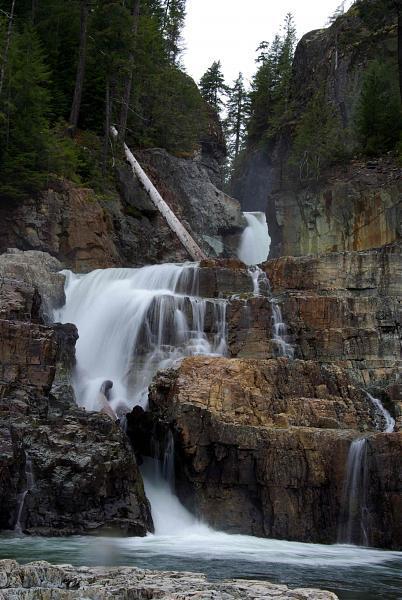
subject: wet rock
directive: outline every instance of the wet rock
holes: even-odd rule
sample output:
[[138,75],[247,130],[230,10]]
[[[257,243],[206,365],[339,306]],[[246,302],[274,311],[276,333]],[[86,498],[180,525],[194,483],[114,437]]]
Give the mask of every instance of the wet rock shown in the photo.
[[160,572],[127,567],[106,568],[102,567],[73,567],[69,565],[55,566],[43,561],[21,565],[11,560],[2,560],[0,564],[0,596],[2,600],[20,599],[29,600],[39,597],[44,600],[64,600],[90,598],[101,600],[109,598],[148,600],[155,598],[162,600],[187,600],[190,596],[202,600],[232,600],[280,598],[282,600],[336,600],[337,596],[333,593],[314,589],[291,589],[284,585],[277,585],[264,581],[233,580],[209,582],[204,575],[185,572]]
[[[153,424],[147,427],[168,427],[174,432],[176,455],[176,489],[182,501],[193,511],[214,527],[231,532],[310,542],[332,543],[336,541],[341,509],[348,451],[352,440],[365,435],[372,450],[369,466],[370,480],[368,504],[372,520],[370,542],[378,546],[397,547],[402,544],[397,518],[401,492],[401,484],[398,473],[402,434],[375,434],[375,413],[365,394],[354,385],[347,372],[333,365],[325,367],[316,362],[292,361],[285,359],[247,360],[206,357],[195,357],[184,360],[179,368],[158,374],[150,391],[150,406]],[[135,426],[133,422],[132,442],[136,443]]]
[[402,285],[402,244],[396,243],[377,250],[358,252],[325,254],[312,257],[285,257],[266,262],[264,268],[271,282],[273,293],[278,297],[284,318],[294,337],[298,356],[307,360],[311,359],[326,363],[335,363],[349,370],[352,376],[362,385],[367,386],[380,384],[386,387],[396,380],[402,367],[402,358],[400,341],[402,333],[402,314],[400,300]]
[[75,359],[75,344],[78,336],[75,326],[70,324],[43,325],[42,297],[48,307],[59,298],[63,280],[53,269],[60,266],[56,260],[40,252],[18,252],[0,256],[0,270],[7,275],[0,278],[0,530],[13,529],[17,524],[26,533],[53,535],[80,533],[96,533],[144,535],[153,528],[150,510],[134,455],[126,436],[107,416],[88,412],[76,406],[71,380]]
[[34,251],[28,251],[24,252],[13,248],[0,255],[0,318],[14,318],[32,320],[42,320],[51,321],[53,310],[63,305],[65,300],[64,291],[64,277],[60,272],[63,267],[59,261],[46,252]]

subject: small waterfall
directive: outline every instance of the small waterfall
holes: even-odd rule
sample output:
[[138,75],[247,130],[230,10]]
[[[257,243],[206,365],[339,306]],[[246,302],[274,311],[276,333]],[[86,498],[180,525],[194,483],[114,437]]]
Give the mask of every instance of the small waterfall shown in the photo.
[[26,497],[28,493],[33,490],[35,486],[31,459],[30,459],[25,451],[25,474],[26,486],[25,490],[18,495],[17,500],[17,515],[14,530],[16,533],[21,534],[23,533],[21,519],[23,512]]
[[265,272],[258,266],[251,266],[248,271],[253,283],[253,293],[257,296],[262,295],[267,296],[271,296],[270,301],[272,308],[272,324],[273,340],[276,344],[278,355],[292,359],[294,358],[294,347],[287,341],[288,337],[288,329],[286,324],[283,320],[281,309],[277,301],[272,295],[270,282]]
[[384,407],[380,400],[374,397],[366,391],[365,393],[374,407],[377,417],[376,427],[384,432],[389,433],[394,431],[395,425],[395,419],[391,415]]
[[244,212],[244,216],[247,222],[247,226],[242,234],[238,251],[238,258],[247,265],[256,265],[265,261],[268,257],[271,241],[268,231],[265,213],[261,212]]
[[209,527],[203,524],[182,505],[175,493],[174,439],[172,432],[169,430],[165,440],[164,448],[161,457],[159,452],[158,443],[155,443],[154,458],[145,458],[141,469],[146,495],[150,502],[155,529],[155,534],[159,536],[175,536],[189,533],[193,534],[207,533],[211,531]]
[[294,357],[294,347],[287,342],[288,335],[288,331],[287,326],[283,321],[281,309],[278,303],[273,299],[271,300],[272,308],[273,334],[273,338],[276,343],[278,348],[279,356],[288,357],[286,358],[293,359]]
[[[55,316],[55,320],[77,324],[79,335],[77,346],[77,364],[74,384],[78,403],[89,410],[112,410],[120,417],[138,404],[146,408],[148,399],[148,388],[157,370],[171,367],[182,357],[196,355],[225,355],[227,350],[226,335],[226,300],[201,298],[197,296],[198,284],[198,264],[187,263],[182,265],[165,264],[135,269],[115,269],[97,270],[86,275],[77,275],[66,271],[66,304]],[[206,333],[206,320],[208,316],[208,333]]]
[[[346,470],[346,477],[342,497],[342,506],[338,531],[338,542],[342,543],[362,545],[368,546],[370,541],[370,515],[368,507],[368,492],[369,488],[368,473],[368,447],[367,438],[360,438],[352,441],[348,454]],[[379,400],[365,392],[374,406],[379,417],[377,421],[377,429],[386,433],[393,432],[395,425],[395,421]]]
[[367,506],[368,477],[367,460],[367,438],[360,438],[352,442],[348,454],[346,473],[346,478],[343,491],[343,496],[341,518],[341,525],[338,532],[338,542],[350,544],[354,543],[358,545],[369,545],[368,530],[368,518],[369,514]]

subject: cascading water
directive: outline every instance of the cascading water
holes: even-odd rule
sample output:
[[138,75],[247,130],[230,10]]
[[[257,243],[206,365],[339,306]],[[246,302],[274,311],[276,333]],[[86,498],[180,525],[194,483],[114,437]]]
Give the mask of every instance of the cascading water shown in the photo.
[[368,530],[369,526],[368,521],[369,513],[367,505],[367,438],[360,438],[352,442],[348,454],[346,472],[346,478],[343,491],[343,495],[341,519],[341,524],[338,531],[338,543],[344,543],[369,546]]
[[[74,384],[78,403],[88,410],[99,410],[111,407],[117,415],[125,414],[136,405],[147,407],[149,386],[157,370],[171,367],[182,357],[194,355],[224,355],[226,351],[226,299],[205,299],[198,296],[198,265],[189,263],[182,265],[168,264],[132,269],[116,269],[98,270],[82,277],[66,271],[66,304],[55,316],[59,321],[76,323],[79,334],[76,350],[77,362]],[[156,459],[145,459],[143,469],[144,486],[151,504],[155,530],[158,535],[177,534],[189,528],[208,531],[182,505],[174,493],[174,439],[170,435],[165,450],[165,458],[161,463]],[[208,320],[208,334],[206,330],[206,320]]]
[[377,428],[385,433],[389,433],[394,431],[395,425],[395,419],[391,415],[384,407],[380,400],[376,398],[366,391],[366,394],[373,406],[377,416],[376,417]]
[[270,301],[272,308],[272,323],[273,341],[276,343],[278,355],[292,359],[294,356],[294,346],[288,342],[288,329],[286,324],[283,320],[282,313],[279,304],[273,296],[272,298],[271,286],[266,273],[257,266],[253,266],[248,270],[253,283],[253,291],[254,295],[258,295],[271,296]]
[[[98,270],[82,276],[66,272],[66,305],[54,316],[57,321],[74,323],[78,327],[79,337],[76,348],[77,362],[74,383],[78,403],[89,410],[101,410],[107,399],[111,408],[119,415],[131,410],[135,405],[147,406],[148,388],[157,370],[170,367],[180,358],[193,355],[224,355],[226,351],[226,300],[208,300],[197,296],[198,280],[198,268],[196,264],[187,263],[183,265],[167,264],[145,267],[138,269],[116,269]],[[211,324],[207,335],[205,331],[205,319],[208,314]]]
[[17,502],[17,513],[16,522],[14,527],[14,531],[19,534],[22,534],[22,528],[21,519],[23,512],[24,507],[27,494],[34,489],[35,484],[34,479],[33,473],[32,462],[28,455],[25,452],[25,474],[26,486],[24,490],[18,495]]
[[[352,441],[348,454],[346,469],[346,477],[343,490],[340,523],[338,530],[338,542],[343,543],[369,546],[370,538],[370,515],[368,505],[368,493],[369,489],[368,474],[368,438],[360,438]],[[373,405],[377,414],[376,424],[378,430],[387,433],[393,432],[395,425],[395,421],[379,400],[365,392]]]
[[238,258],[248,266],[259,264],[267,259],[269,252],[271,241],[268,231],[265,213],[261,212],[244,212],[244,216],[247,222],[247,226],[242,234],[238,251]]
[[286,323],[283,320],[281,309],[278,303],[273,299],[271,300],[272,310],[273,332],[273,338],[277,345],[279,356],[283,356],[293,360],[294,354],[294,347],[287,341],[288,337],[288,331]]

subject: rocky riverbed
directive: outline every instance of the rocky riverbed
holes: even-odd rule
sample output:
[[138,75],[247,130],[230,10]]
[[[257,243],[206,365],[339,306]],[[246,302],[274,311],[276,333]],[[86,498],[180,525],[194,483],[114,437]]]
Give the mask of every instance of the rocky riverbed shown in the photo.
[[314,589],[291,589],[285,585],[277,585],[264,581],[229,580],[218,582],[210,582],[201,574],[181,572],[165,572],[144,570],[130,567],[104,568],[73,567],[69,565],[55,566],[43,561],[21,565],[11,560],[2,560],[0,564],[0,600],[77,600],[117,598],[121,600],[188,600],[192,599],[203,600],[259,600],[274,598],[278,600],[336,600],[337,596],[331,592]]

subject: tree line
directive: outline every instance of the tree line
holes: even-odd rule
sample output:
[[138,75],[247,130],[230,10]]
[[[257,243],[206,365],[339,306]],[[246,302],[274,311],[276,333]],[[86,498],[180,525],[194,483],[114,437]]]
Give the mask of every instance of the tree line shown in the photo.
[[[402,113],[401,109],[402,89],[402,41],[401,4],[396,0],[356,0],[353,6],[365,26],[375,31],[381,21],[394,17],[397,23],[398,52],[393,63],[385,63],[379,59],[369,61],[363,74],[361,89],[350,130],[346,131],[341,122],[337,106],[330,101],[323,86],[311,91],[310,100],[302,110],[295,104],[292,83],[293,60],[296,44],[296,30],[292,14],[286,15],[281,32],[275,35],[271,43],[264,41],[257,47],[256,70],[248,87],[241,72],[231,86],[226,86],[220,61],[215,61],[200,80],[200,89],[204,99],[223,117],[228,149],[228,180],[241,166],[241,160],[250,150],[260,147],[270,148],[272,143],[281,132],[291,130],[292,150],[288,167],[295,168],[301,180],[317,179],[325,168],[335,163],[349,159],[352,154],[375,156],[391,150],[402,157]],[[336,27],[336,20],[344,16],[344,2],[330,19],[330,23]]]
[[120,144],[125,140],[137,147],[161,146],[172,152],[187,154],[193,152],[206,125],[206,108],[196,84],[181,68],[182,33],[187,0],[47,0],[0,0],[0,193],[2,197],[18,198],[41,189],[52,174],[61,175],[86,184],[103,187],[115,157],[111,156],[110,125],[115,124],[119,131]]

